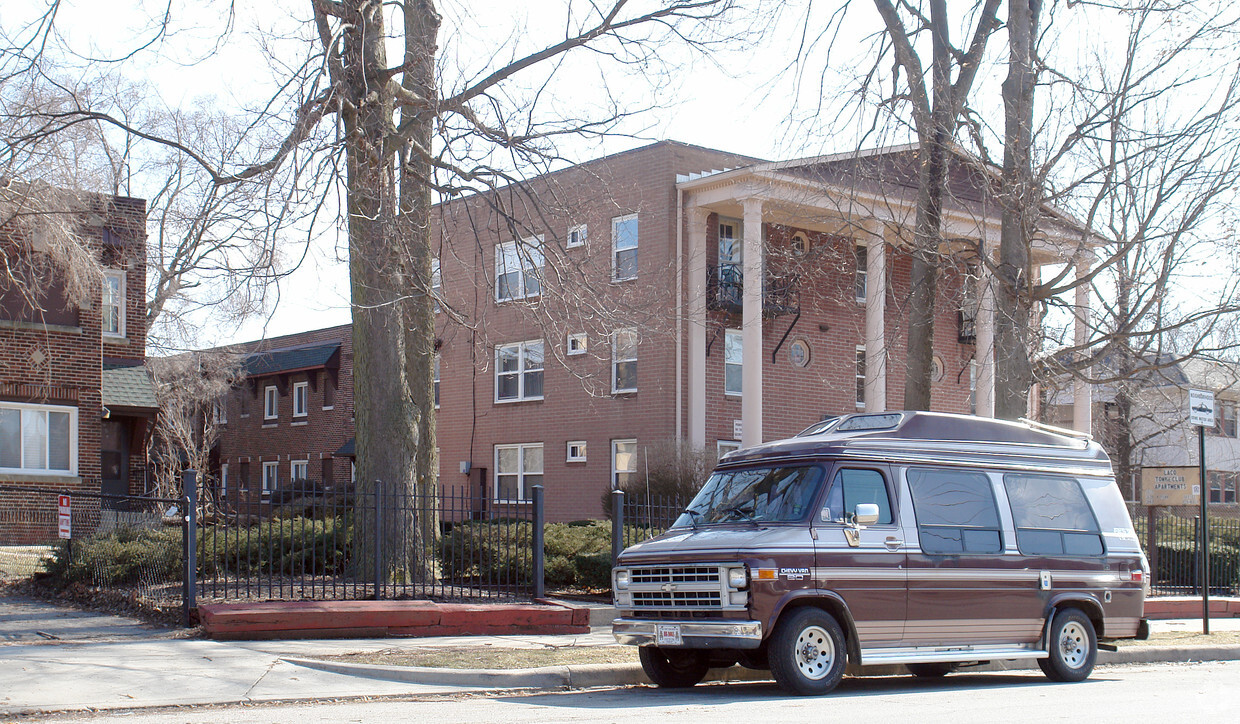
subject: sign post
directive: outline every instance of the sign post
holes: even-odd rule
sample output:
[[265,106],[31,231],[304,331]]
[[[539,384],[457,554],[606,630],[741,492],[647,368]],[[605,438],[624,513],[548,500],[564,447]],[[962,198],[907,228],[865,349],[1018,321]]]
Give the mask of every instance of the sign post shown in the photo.
[[62,494],[58,496],[58,534],[60,539],[72,539],[71,496]]
[[1198,437],[1199,471],[1201,485],[1200,506],[1201,530],[1198,547],[1201,562],[1199,571],[1201,578],[1203,634],[1209,634],[1209,623],[1208,602],[1209,598],[1208,495],[1204,435],[1204,428],[1215,424],[1215,403],[1213,391],[1189,390],[1189,423],[1197,426]]

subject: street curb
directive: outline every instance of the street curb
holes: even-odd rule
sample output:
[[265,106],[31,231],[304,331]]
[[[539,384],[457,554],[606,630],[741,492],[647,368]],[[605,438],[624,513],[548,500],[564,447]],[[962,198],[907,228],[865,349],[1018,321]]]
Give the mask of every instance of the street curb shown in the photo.
[[[411,683],[506,689],[554,689],[636,685],[651,683],[638,664],[589,664],[505,670],[487,669],[477,670],[359,664],[282,656],[283,662],[338,674]],[[1113,652],[1099,651],[1097,665],[1155,663],[1174,663],[1240,660],[1240,645],[1208,645],[1177,647],[1132,647]],[[747,669],[738,666],[725,669],[711,669],[704,682],[746,682],[771,680],[769,672]],[[1030,660],[997,661],[968,669],[969,673],[1037,669],[1037,662]],[[865,671],[870,675],[898,675],[904,672],[900,666],[884,666]]]

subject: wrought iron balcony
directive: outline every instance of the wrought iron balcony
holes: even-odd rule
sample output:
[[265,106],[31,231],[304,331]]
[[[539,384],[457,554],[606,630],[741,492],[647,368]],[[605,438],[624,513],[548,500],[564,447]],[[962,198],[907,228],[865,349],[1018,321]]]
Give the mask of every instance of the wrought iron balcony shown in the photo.
[[[722,310],[731,314],[740,314],[743,310],[743,271],[741,265],[736,263],[725,263],[708,267],[708,306],[712,309]],[[799,313],[799,290],[795,277],[778,277],[768,273],[763,283],[763,315],[768,317]]]
[[958,329],[958,343],[963,344],[976,344],[976,314],[974,310],[966,310],[962,309],[957,311]]

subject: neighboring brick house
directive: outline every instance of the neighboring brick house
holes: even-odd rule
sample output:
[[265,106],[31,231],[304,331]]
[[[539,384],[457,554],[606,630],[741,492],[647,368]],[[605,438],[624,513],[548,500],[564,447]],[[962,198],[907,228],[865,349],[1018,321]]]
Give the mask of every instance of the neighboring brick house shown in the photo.
[[241,354],[245,381],[216,407],[215,417],[218,424],[214,480],[233,494],[252,501],[295,479],[320,481],[330,484],[348,483],[352,476],[351,452],[341,449],[353,435],[352,355],[351,327],[347,325],[232,346],[226,349]]
[[[0,287],[0,484],[62,492],[84,491],[134,495],[144,491],[147,480],[146,444],[157,409],[152,386],[145,367],[146,213],[143,199],[88,195],[92,208],[84,217],[80,233],[97,249],[106,272],[96,299],[70,300],[55,270],[42,277],[38,297],[32,300],[10,283]],[[8,541],[44,540],[55,533],[54,515],[31,508],[29,495],[0,492],[0,539]],[[0,227],[0,239],[7,262],[17,263],[29,247]]]
[[[914,147],[774,164],[675,142],[662,142],[558,171],[492,194],[473,196],[436,206],[436,290],[449,312],[437,315],[439,480],[444,487],[468,485],[481,501],[526,501],[532,484],[544,485],[549,520],[597,517],[605,490],[642,472],[644,450],[676,439],[716,452],[793,435],[824,416],[901,407],[911,257],[907,251],[916,165]],[[993,247],[1000,223],[989,176],[958,163],[944,210],[945,252],[958,262],[942,273],[936,307],[934,408],[953,412],[993,412],[992,310],[973,239]],[[251,466],[259,453],[282,465],[332,451],[332,442],[275,444],[275,433],[250,424],[242,436],[272,434],[273,446],[258,453],[258,436],[247,440]],[[268,351],[312,342],[303,334],[266,342]],[[1035,250],[1035,264],[1064,261],[1049,245]],[[337,409],[344,451],[351,439],[351,426]],[[339,377],[344,384],[352,357],[342,348]],[[221,461],[231,466],[238,457],[222,440]]]

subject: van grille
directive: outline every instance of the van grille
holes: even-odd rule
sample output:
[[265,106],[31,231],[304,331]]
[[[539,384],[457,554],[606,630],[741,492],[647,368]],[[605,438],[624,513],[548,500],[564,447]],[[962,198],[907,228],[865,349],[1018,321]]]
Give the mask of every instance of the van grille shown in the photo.
[[631,581],[638,584],[653,583],[707,583],[718,584],[720,580],[720,571],[719,567],[695,566],[677,567],[635,568],[631,571]]
[[691,565],[652,565],[628,567],[630,583],[627,591],[617,591],[617,607],[652,613],[661,612],[674,612],[682,616],[697,612],[713,615],[723,611],[744,609],[747,599],[746,592],[727,586],[727,571],[738,564],[695,564]]

